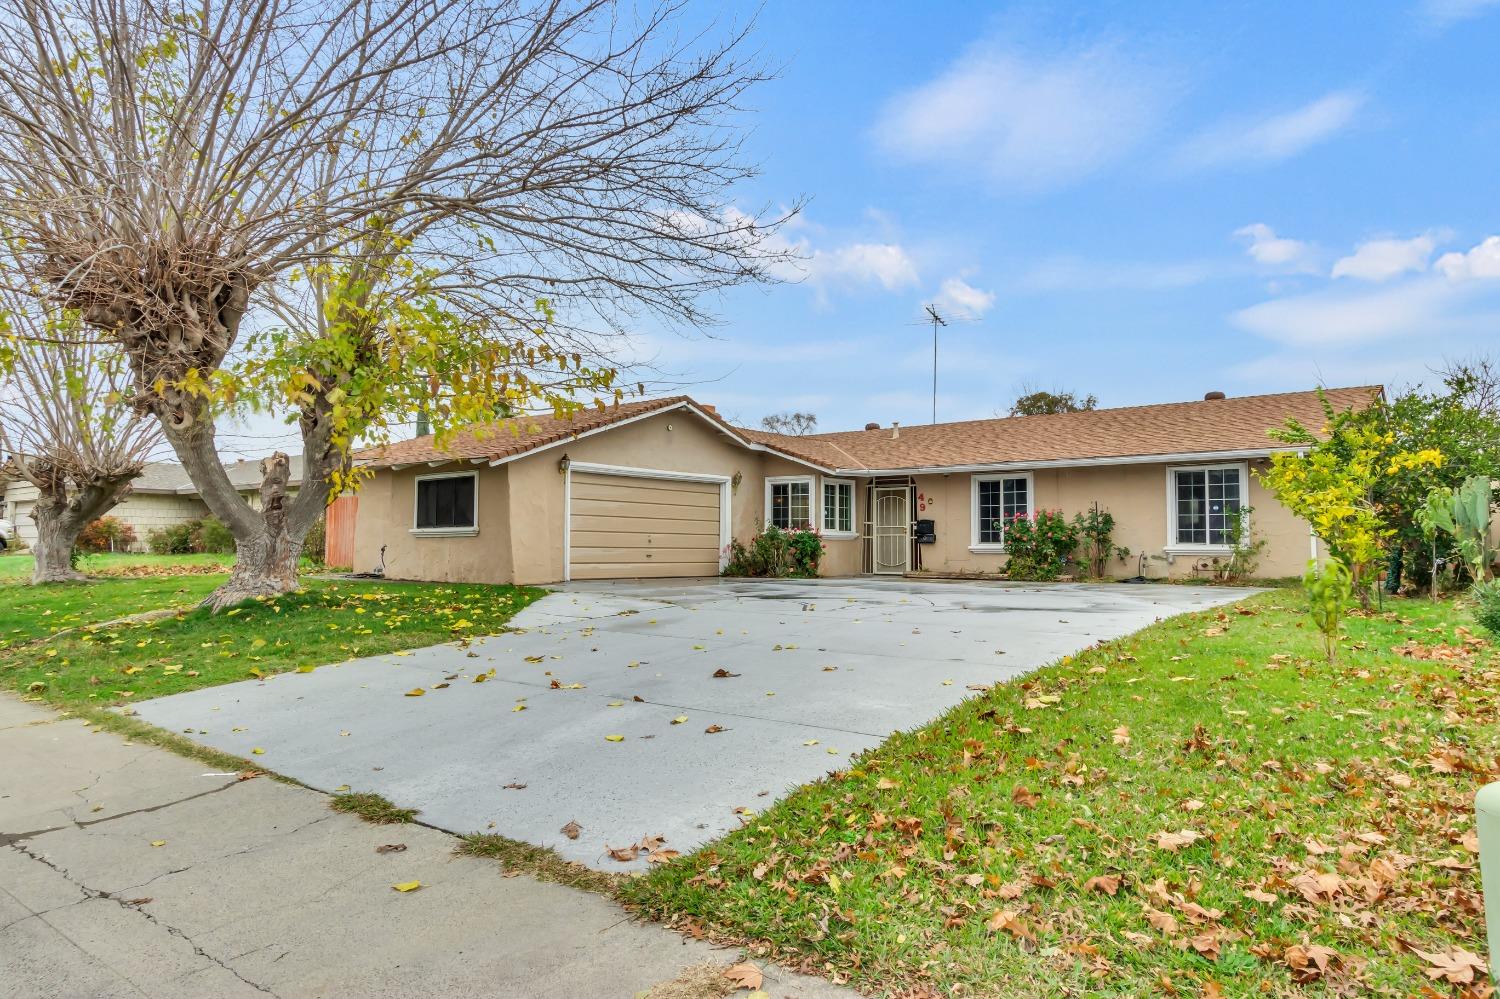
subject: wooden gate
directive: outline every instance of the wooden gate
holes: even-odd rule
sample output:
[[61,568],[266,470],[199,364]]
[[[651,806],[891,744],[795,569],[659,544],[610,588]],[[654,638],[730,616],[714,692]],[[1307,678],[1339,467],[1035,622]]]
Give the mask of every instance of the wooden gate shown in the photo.
[[338,496],[326,510],[325,564],[331,568],[353,568],[354,562],[355,525],[358,506],[358,497],[353,495]]

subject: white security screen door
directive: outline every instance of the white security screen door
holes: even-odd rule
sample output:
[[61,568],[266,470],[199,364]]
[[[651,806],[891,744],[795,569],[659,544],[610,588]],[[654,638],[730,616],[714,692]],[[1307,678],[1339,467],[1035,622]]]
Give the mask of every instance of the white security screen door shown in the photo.
[[898,574],[907,572],[910,548],[909,489],[903,487],[878,487],[874,490],[873,545],[873,571],[879,574]]

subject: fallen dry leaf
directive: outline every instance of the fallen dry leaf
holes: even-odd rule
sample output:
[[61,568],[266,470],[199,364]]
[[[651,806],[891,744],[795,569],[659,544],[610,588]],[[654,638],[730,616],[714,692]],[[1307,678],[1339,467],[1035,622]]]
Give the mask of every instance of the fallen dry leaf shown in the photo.
[[415,891],[422,887],[420,880],[412,880],[412,881],[397,883],[390,886],[398,892],[407,893]]
[[403,842],[396,844],[384,844],[375,848],[375,852],[382,854],[400,852],[406,851],[407,847]]
[[1097,891],[1112,896],[1116,895],[1120,886],[1120,877],[1112,875],[1090,877],[1083,885],[1083,891]]
[[755,990],[760,989],[763,982],[763,974],[757,966],[748,962],[743,962],[725,969],[722,975],[727,979],[735,989]]
[[1158,848],[1173,852],[1185,846],[1189,846],[1201,838],[1202,834],[1190,829],[1185,829],[1177,832],[1163,831],[1158,833],[1156,837],[1156,844]]
[[1416,951],[1415,954],[1430,965],[1424,972],[1432,979],[1445,981],[1454,984],[1469,984],[1475,981],[1476,973],[1484,974],[1486,970],[1485,962],[1477,955],[1459,948],[1443,952],[1430,952]]
[[561,828],[560,832],[571,840],[577,840],[583,828],[575,821],[570,821]]

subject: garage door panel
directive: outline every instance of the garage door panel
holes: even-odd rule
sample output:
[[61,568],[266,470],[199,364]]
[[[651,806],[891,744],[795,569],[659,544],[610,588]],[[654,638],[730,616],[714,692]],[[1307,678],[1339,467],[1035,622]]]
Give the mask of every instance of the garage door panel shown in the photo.
[[570,578],[591,579],[712,575],[718,572],[721,531],[721,486],[716,483],[577,472],[572,475],[570,507]]

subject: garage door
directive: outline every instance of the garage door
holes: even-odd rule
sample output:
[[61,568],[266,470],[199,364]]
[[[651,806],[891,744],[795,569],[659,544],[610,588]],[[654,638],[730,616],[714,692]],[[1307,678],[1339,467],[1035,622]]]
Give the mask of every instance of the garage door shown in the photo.
[[719,567],[721,519],[721,486],[715,482],[699,482],[575,471],[570,476],[569,566],[571,579],[594,579],[717,575]]

